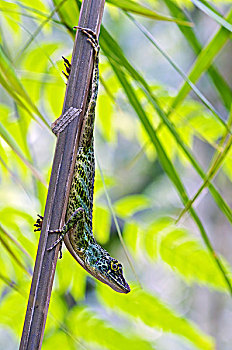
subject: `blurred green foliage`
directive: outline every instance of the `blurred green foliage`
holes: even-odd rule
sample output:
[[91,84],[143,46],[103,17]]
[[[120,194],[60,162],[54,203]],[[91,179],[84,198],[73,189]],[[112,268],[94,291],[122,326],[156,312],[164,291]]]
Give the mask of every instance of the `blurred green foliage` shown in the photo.
[[[127,295],[118,294],[89,276],[66,251],[58,264],[42,349],[178,349],[214,349],[217,342],[225,350],[230,348],[231,340],[208,330],[198,319],[197,312],[204,313],[205,303],[200,299],[198,309],[191,304],[191,294],[197,287],[212,296],[220,291],[220,297],[229,308],[228,294],[232,291],[231,267],[226,248],[232,243],[227,236],[217,239],[219,232],[224,235],[232,221],[231,198],[232,165],[230,108],[232,92],[223,72],[229,61],[226,44],[231,36],[231,1],[226,1],[217,9],[213,6],[218,2],[195,1],[198,11],[191,1],[178,0],[152,1],[110,0],[106,5],[101,35],[100,82],[95,133],[96,153],[104,174],[104,181],[98,168],[96,172],[93,222],[96,239],[122,261],[133,291]],[[7,334],[10,349],[17,348],[22,329],[38,241],[38,236],[32,230],[36,215],[44,211],[55,141],[48,125],[60,115],[65,92],[61,54],[70,58],[75,33],[71,28],[78,23],[80,1],[10,0],[0,2],[2,21],[0,25],[0,77],[1,89],[0,112],[0,264],[0,334]],[[114,216],[116,216],[137,277],[131,270],[115,228]],[[186,60],[191,68],[187,78],[175,62],[177,50],[181,50],[182,64]],[[212,208],[211,218],[207,208],[198,210],[199,197],[208,189],[212,196],[205,206]],[[146,39],[146,31],[127,18],[125,11],[138,15],[136,19],[149,29],[151,45]],[[207,44],[203,45],[205,32],[195,30],[204,25],[204,21],[214,28],[214,33],[207,33]],[[150,59],[156,52],[155,36],[159,39],[161,58]],[[169,84],[161,81],[158,67]],[[171,75],[179,81],[172,87]],[[107,196],[111,197],[112,207],[108,205]],[[170,48],[168,57],[163,47]],[[192,87],[196,94],[188,95]],[[177,218],[183,214],[184,223]],[[0,340],[0,349],[5,347]],[[141,60],[141,68],[136,68]]]

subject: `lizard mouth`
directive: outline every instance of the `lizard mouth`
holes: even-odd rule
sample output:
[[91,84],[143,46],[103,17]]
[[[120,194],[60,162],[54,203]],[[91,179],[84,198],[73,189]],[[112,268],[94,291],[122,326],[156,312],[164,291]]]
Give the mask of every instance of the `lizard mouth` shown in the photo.
[[124,279],[123,283],[121,283],[111,276],[106,276],[102,274],[98,274],[97,276],[94,272],[90,271],[91,274],[100,281],[106,284],[111,287],[111,288],[117,292],[126,294],[130,292],[131,291],[130,287],[126,281]]
[[113,287],[111,284],[110,286],[112,289],[118,292],[127,294],[131,291],[130,287],[128,283],[125,284],[125,285],[118,287],[117,285],[117,288],[114,284]]
[[93,270],[94,271],[89,271],[95,278],[102,282],[106,284],[110,287],[117,292],[126,294],[130,292],[131,291],[130,287],[126,281],[125,280],[123,276],[121,278],[122,281],[118,281],[117,279],[110,275],[105,275],[101,273],[96,274],[96,269],[95,271]]
[[118,281],[114,279],[113,278],[114,282],[111,286],[111,284],[109,284],[111,288],[118,292],[127,294],[128,293],[131,291],[129,284],[126,282],[124,278],[122,279],[124,279],[123,283],[118,282]]

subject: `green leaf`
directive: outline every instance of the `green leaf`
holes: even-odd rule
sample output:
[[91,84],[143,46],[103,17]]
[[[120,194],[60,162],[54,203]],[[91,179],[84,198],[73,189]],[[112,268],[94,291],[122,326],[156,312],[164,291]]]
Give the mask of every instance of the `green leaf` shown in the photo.
[[123,218],[126,218],[131,216],[138,211],[145,209],[150,205],[150,202],[146,196],[142,195],[132,195],[124,197],[123,198],[114,203],[114,208],[116,212],[117,215]]
[[153,36],[151,35],[147,29],[134,19],[131,15],[127,14],[127,15],[140,30],[147,38],[156,48],[165,58],[170,64],[182,77],[185,81],[191,88],[202,102],[213,114],[220,122],[226,129],[228,127],[227,126],[224,120],[218,113],[215,109],[214,107],[191,81],[186,75],[176,64],[166,53],[155,40]]
[[67,29],[68,27],[72,28],[78,24],[79,14],[79,8],[76,0],[69,0],[63,3],[62,6],[63,7],[59,7],[61,0],[53,0],[53,3],[56,8],[56,10],[59,14],[59,16],[63,22],[67,24]]
[[223,165],[223,169],[227,175],[230,180],[232,181],[232,149],[230,149]]
[[[173,218],[161,217],[146,227],[140,227],[138,231],[136,246],[138,252],[142,253],[146,252],[147,256],[153,261],[161,258],[174,272],[178,272],[184,280],[190,283],[196,282],[202,284],[213,287],[215,289],[223,292],[227,290],[227,285],[215,262],[215,260],[206,248],[202,244],[201,242],[185,229],[177,228],[174,224]],[[221,257],[221,260],[225,271],[229,279],[232,280],[232,274],[228,263]]]
[[[61,330],[59,330],[60,328],[58,321],[56,329],[54,326],[54,322],[56,326],[56,322],[52,318],[53,328],[55,328],[51,334],[50,335],[47,331],[47,324],[46,326],[45,336],[43,342],[43,350],[47,350],[58,349],[61,345],[62,344],[63,349],[70,350],[74,350],[76,349],[75,345],[77,346],[79,343],[78,338],[75,343],[74,338],[75,340],[74,335],[70,334],[69,333],[67,329],[62,329],[63,327],[61,326]],[[72,342],[74,342],[73,346],[72,347]],[[81,345],[79,349],[82,349]]]
[[[16,246],[20,249],[22,253],[26,255],[27,257],[31,258],[27,251],[24,248],[12,235],[5,230],[1,224],[0,225],[0,229],[1,235],[2,235],[6,236],[8,241],[10,241],[16,245],[14,246]],[[4,215],[4,211],[6,212],[4,208],[2,211],[1,209],[1,215]]]
[[[167,263],[173,270],[178,271],[185,280],[189,282],[196,282],[201,283],[222,291],[226,291],[227,287],[224,279],[216,266],[215,261],[206,249],[202,246],[200,242],[191,235],[186,230],[173,227],[167,232],[162,232],[158,239],[159,239],[159,253],[163,261]],[[231,273],[228,262],[227,264],[221,259],[228,277],[231,281]]]
[[47,71],[48,65],[50,65],[54,66],[54,64],[51,59],[52,54],[57,50],[57,49],[62,47],[60,43],[56,42],[40,42],[40,45],[33,48],[23,57],[22,62],[22,67],[26,70],[30,72],[37,73],[41,73],[41,74]]
[[[206,46],[202,49],[196,60],[193,65],[188,76],[188,78],[192,83],[196,83],[200,77],[207,69],[211,64],[227,41],[231,35],[230,31],[229,31],[223,27],[221,27]],[[175,98],[172,104],[170,109],[170,113],[183,101],[190,91],[190,87],[187,82],[184,82],[181,88]],[[230,10],[226,18],[229,23],[232,22],[232,10]]]
[[[8,1],[6,2],[1,2],[0,12],[1,10],[3,13],[2,15],[3,17],[6,21],[8,25],[8,26],[7,30],[9,28],[13,35],[13,40],[19,40],[20,36],[20,28],[18,24],[20,21],[21,17],[19,12],[18,11],[19,7],[17,4],[11,3]],[[5,28],[4,28],[5,30],[7,29]]]
[[[77,262],[70,254],[68,251],[64,251],[64,256],[61,262],[57,264],[58,278],[59,293],[66,293],[68,290],[76,300],[83,300],[85,295],[86,285],[86,281],[87,273]],[[53,308],[56,308],[55,304]]]
[[[230,110],[230,108],[232,97],[232,92],[230,87],[226,81],[215,66],[211,65],[208,69],[207,73],[208,73],[214,84],[219,94],[227,109]],[[198,55],[202,49],[202,46],[192,28],[182,26],[178,26],[180,30],[195,52]],[[179,8],[172,0],[163,0],[173,16],[186,20],[188,19],[184,11]]]
[[[48,4],[42,0],[23,0],[23,5],[27,5],[34,9],[34,10],[47,11],[48,9],[49,8],[45,5]],[[21,6],[20,2],[19,5],[20,6]]]
[[[184,186],[175,168],[166,153],[163,147],[146,114],[139,101],[133,88],[129,83],[126,77],[118,66],[115,66],[113,62],[111,62],[113,68],[118,78],[122,85],[129,100],[140,120],[145,129],[150,137],[151,141],[155,148],[160,162],[164,170],[174,185],[184,206],[188,203],[189,199]],[[231,282],[227,275],[223,265],[220,259],[216,254],[201,221],[193,208],[190,208],[190,213],[192,217],[196,223],[201,233],[203,239],[207,247],[214,258],[216,263],[224,278],[227,284],[229,290],[232,295],[232,287]]]
[[98,344],[102,348],[112,350],[118,350],[120,346],[120,350],[126,350],[130,349],[137,350],[151,350],[155,348],[146,341],[141,338],[133,332],[133,333],[124,328],[118,329],[114,326],[114,328],[109,321],[105,321],[101,319],[98,315],[85,308],[81,307],[76,307],[69,313],[68,322],[69,328],[73,334],[77,337],[83,339],[87,343]]
[[[31,264],[31,257],[33,257],[35,253],[35,236],[34,232],[32,233],[33,224],[35,223],[35,217],[32,217],[29,213],[17,208],[21,205],[17,200],[18,196],[13,198],[16,199],[17,204],[13,202],[15,206],[10,206],[10,202],[6,200],[8,205],[5,205],[0,211],[1,222],[3,226],[7,229],[8,239],[14,242],[20,249],[27,258],[27,262]],[[23,209],[26,210],[26,208]]]
[[213,340],[208,336],[200,331],[193,323],[177,314],[177,313],[166,305],[157,297],[146,291],[132,287],[132,291],[126,295],[121,295],[98,283],[97,288],[98,297],[101,303],[121,314],[125,315],[132,318],[138,319],[149,327],[161,329],[165,332],[170,332],[178,335],[184,337],[195,345],[199,349],[207,350],[214,349]]
[[[100,196],[104,193],[104,184],[103,184],[99,169],[98,168],[96,169],[95,180],[94,190],[95,196],[95,200]],[[112,176],[104,176],[104,180],[106,185],[108,189],[108,190],[115,185],[115,178]]]
[[16,335],[20,336],[22,331],[23,325],[23,320],[24,322],[22,315],[26,314],[25,313],[26,306],[27,302],[26,298],[21,295],[17,292],[15,291],[11,291],[11,292],[4,296],[5,297],[1,300],[0,307],[0,324],[2,324],[8,327],[13,330],[16,334]]
[[140,228],[139,232],[140,242],[140,247],[145,249],[149,257],[153,260],[158,258],[159,256],[159,238],[157,237],[160,237],[159,233],[166,229],[174,221],[170,218],[166,217],[161,217],[146,228]]
[[138,248],[138,232],[139,228],[138,224],[134,221],[126,221],[124,227],[123,232],[123,236],[127,247],[128,247],[135,255]]
[[98,96],[97,111],[97,126],[98,124],[99,126],[98,121],[100,122],[100,127],[103,135],[106,141],[111,142],[115,142],[116,136],[115,127],[114,129],[113,120],[113,102],[107,94],[103,93],[102,93]]
[[17,140],[17,144],[20,150],[25,154],[29,161],[30,159],[31,161],[30,147],[29,147],[26,139],[28,135],[29,128],[31,123],[31,120],[22,109],[18,109],[15,105],[14,114],[12,117],[12,111],[8,106],[4,105],[0,105],[0,113],[2,117],[1,120],[6,130],[11,136],[12,140]]
[[208,4],[205,1],[193,0],[192,1],[196,7],[197,7],[203,12],[209,16],[217,22],[223,27],[232,32],[232,25],[225,20],[221,15]]
[[212,114],[208,113],[202,105],[196,101],[186,100],[183,104],[179,106],[173,114],[172,118],[173,122],[177,128],[179,133],[182,135],[182,133],[186,133],[186,127],[191,133],[192,131],[192,136],[198,136],[202,139],[206,140],[209,144],[215,142],[221,138],[225,130],[221,123]]
[[122,9],[123,10],[151,18],[155,20],[166,21],[174,22],[184,26],[192,26],[192,23],[189,22],[184,20],[173,18],[159,14],[156,12],[145,7],[134,1],[128,0],[107,0],[107,2]]
[[101,207],[96,205],[94,206],[93,217],[93,229],[94,235],[99,243],[104,244],[108,241],[110,236],[111,216],[109,210],[104,207]]
[[[179,145],[197,172],[204,180],[205,176],[204,172],[200,166],[197,162],[195,158],[179,136],[175,128],[172,124],[168,117],[160,107],[157,102],[157,100],[151,91],[148,85],[141,75],[133,68],[124,55],[121,49],[116,42],[105,29],[102,25],[101,34],[101,46],[105,54],[108,58],[115,72],[120,71],[120,77],[119,81],[125,80],[124,74],[123,70],[121,73],[121,67],[124,67],[128,72],[135,80],[141,84],[147,97],[152,104],[162,120],[171,132]],[[213,185],[214,184],[210,184],[209,189],[217,204],[229,221],[232,222],[232,212],[230,208],[223,198]],[[153,133],[155,138],[156,136],[154,130],[148,131],[151,127],[149,125],[149,129],[145,128],[146,131],[153,144]],[[142,107],[138,108],[140,109],[139,115],[141,114],[143,120],[145,115],[144,111]],[[145,116],[146,121],[145,124],[149,123],[151,126],[148,115]],[[130,87],[130,84],[126,83],[128,87],[126,89],[127,91]],[[109,46],[113,46],[111,50],[109,50]],[[134,102],[131,102],[132,106],[134,106]],[[137,107],[135,105],[135,111],[137,111]]]
[[65,291],[61,290],[57,290],[54,288],[53,290],[52,297],[50,301],[49,308],[48,316],[46,324],[46,328],[47,334],[49,334],[56,329],[61,329],[65,332],[63,333],[69,333],[66,330],[65,320],[68,313],[69,304],[67,298],[65,301],[65,297],[70,295],[71,296],[73,294],[69,294],[69,288]]
[[24,272],[30,276],[29,272],[28,272],[26,267],[22,261],[17,256],[14,251],[10,246],[8,242],[9,240],[9,239],[4,233],[4,237],[2,233],[3,233],[1,226],[0,229],[0,239],[1,247],[5,249],[7,253],[11,258],[14,262],[14,263],[18,265],[18,267],[24,271]]
[[36,178],[46,186],[48,186],[47,185],[41,174],[40,174],[38,170],[37,171],[31,163],[27,160],[21,152],[21,151],[18,147],[18,146],[14,140],[4,127],[0,124],[0,135],[4,140],[12,149],[15,153],[30,170]]
[[[60,75],[59,76],[56,68],[52,67],[49,70],[49,75],[53,78],[46,82],[46,84],[44,87],[45,100],[44,102],[47,108],[52,111],[53,114],[56,119],[61,114],[63,102],[65,94],[65,84]],[[60,60],[57,64],[61,72],[63,68],[63,64]]]
[[31,108],[34,113],[36,113],[40,120],[50,129],[50,127],[48,123],[33,102],[21,83],[19,78],[17,76],[10,61],[4,52],[2,46],[0,46],[0,82],[5,89],[11,96],[19,106],[23,107],[35,120],[37,120],[34,116],[30,109]]

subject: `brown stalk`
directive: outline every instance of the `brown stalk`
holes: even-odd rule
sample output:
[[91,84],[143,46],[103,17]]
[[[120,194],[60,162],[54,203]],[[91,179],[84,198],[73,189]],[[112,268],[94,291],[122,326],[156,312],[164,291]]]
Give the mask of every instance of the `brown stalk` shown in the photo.
[[[64,220],[77,150],[80,130],[86,103],[93,65],[92,49],[91,45],[87,42],[85,35],[77,32],[74,45],[72,59],[72,67],[67,86],[63,109],[64,114],[71,106],[82,110],[80,116],[72,121],[62,133],[58,135],[49,187],[43,223],[32,280],[31,288],[28,303],[24,324],[20,345],[20,350],[37,350],[41,349],[44,331],[58,255],[58,246],[50,251],[46,251],[56,239],[56,235],[48,235],[48,231],[62,227]],[[104,7],[105,0],[83,0],[78,25],[81,27],[87,27],[99,34]]]

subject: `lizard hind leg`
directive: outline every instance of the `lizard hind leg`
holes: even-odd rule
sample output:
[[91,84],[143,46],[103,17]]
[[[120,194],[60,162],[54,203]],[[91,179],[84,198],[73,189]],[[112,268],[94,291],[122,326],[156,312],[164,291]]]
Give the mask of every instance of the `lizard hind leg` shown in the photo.
[[[49,234],[54,233],[59,233],[60,236],[59,237],[52,245],[52,246],[47,249],[48,251],[51,250],[56,247],[59,243],[63,241],[64,237],[68,231],[76,226],[79,220],[83,219],[84,213],[84,209],[80,207],[72,214],[67,222],[63,227],[62,229],[53,230],[49,230],[48,232]],[[61,248],[60,251],[60,256],[62,256],[61,252]]]

